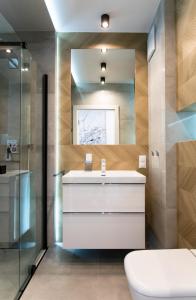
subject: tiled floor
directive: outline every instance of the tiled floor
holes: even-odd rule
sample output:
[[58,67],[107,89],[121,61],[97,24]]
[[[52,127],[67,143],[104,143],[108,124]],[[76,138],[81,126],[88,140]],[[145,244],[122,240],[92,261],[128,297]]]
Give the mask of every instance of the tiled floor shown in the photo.
[[101,300],[131,300],[124,271],[123,262],[125,256],[127,252],[115,250],[110,251],[100,250],[85,250],[81,251],[77,250],[72,251],[64,250],[61,247],[57,246],[48,250],[31,281],[25,291],[21,299],[24,300]]
[[0,249],[0,300],[12,300],[16,294],[18,290],[19,286],[19,250],[17,249]]
[[17,246],[13,247],[7,248],[9,247],[0,248],[0,300],[13,300],[18,292],[20,283],[21,283],[25,280],[28,273],[28,267],[34,259],[35,255],[35,251],[36,251],[34,247],[26,248],[28,247],[20,247],[20,250]]

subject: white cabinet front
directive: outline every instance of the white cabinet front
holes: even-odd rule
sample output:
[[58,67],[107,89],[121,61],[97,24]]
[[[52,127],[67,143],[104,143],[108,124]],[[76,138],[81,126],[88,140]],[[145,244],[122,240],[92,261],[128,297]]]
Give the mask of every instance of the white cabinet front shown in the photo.
[[72,213],[63,213],[63,244],[64,248],[71,249],[141,249],[145,248],[145,218],[143,213]]
[[141,249],[145,248],[145,184],[137,184],[133,183],[129,184],[82,184],[71,184],[63,183],[63,244],[65,248],[90,249]]
[[64,197],[63,206],[63,212],[144,212],[145,208],[145,184],[102,184],[63,184],[63,193]]

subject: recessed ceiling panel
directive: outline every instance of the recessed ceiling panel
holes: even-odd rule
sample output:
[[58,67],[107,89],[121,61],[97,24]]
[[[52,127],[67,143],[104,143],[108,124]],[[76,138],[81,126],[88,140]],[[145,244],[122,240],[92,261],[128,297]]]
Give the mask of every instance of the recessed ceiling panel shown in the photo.
[[[161,0],[92,0],[45,0],[47,7],[55,28],[59,32],[100,32],[104,31],[109,32],[148,32],[154,18],[158,6]],[[101,15],[105,13],[110,15],[110,24],[109,28],[105,30],[100,26]]]

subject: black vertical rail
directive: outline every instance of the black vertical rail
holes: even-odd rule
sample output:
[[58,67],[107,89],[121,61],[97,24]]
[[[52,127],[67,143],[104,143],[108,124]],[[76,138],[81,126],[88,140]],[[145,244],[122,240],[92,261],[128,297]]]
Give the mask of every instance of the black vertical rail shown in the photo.
[[47,243],[48,245],[47,238],[47,159],[48,153],[47,149],[48,131],[48,80],[48,75],[44,74],[42,78],[42,104],[43,102],[42,111],[42,124],[43,128],[42,143],[43,148],[42,155],[42,173],[43,171],[42,178],[42,187],[43,207],[43,249],[47,249]]

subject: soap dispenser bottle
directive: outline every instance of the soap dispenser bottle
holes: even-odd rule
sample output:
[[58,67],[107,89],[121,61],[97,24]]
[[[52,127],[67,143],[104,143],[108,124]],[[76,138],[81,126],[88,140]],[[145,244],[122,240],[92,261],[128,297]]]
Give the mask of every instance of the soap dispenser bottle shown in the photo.
[[105,176],[106,174],[106,159],[101,159],[101,176]]

